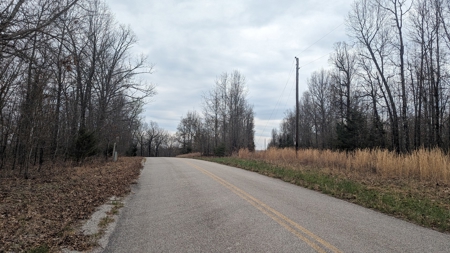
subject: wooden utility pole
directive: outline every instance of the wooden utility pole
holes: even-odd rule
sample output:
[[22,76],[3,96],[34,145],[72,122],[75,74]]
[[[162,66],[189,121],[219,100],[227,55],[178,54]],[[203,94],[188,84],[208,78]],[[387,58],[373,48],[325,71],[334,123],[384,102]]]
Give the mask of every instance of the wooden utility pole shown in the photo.
[[296,158],[297,156],[299,144],[299,125],[298,127],[299,121],[299,90],[298,86],[299,78],[299,59],[296,57],[295,56],[296,62],[296,140],[295,144]]

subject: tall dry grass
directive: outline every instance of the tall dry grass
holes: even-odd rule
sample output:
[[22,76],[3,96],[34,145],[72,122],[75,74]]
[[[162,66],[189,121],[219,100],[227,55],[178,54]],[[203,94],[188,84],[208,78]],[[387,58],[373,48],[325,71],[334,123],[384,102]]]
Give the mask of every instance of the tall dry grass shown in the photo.
[[450,184],[450,157],[438,149],[428,150],[424,149],[420,149],[408,154],[399,154],[385,150],[358,150],[351,152],[343,152],[327,150],[307,149],[299,150],[297,157],[294,149],[270,149],[265,151],[250,152],[244,149],[239,151],[238,158],[255,159],[261,160],[275,164],[280,164],[292,167],[306,166],[325,169],[342,171],[357,176],[363,176],[372,175],[384,179],[392,178],[399,179],[412,179],[421,181],[446,184]]
[[197,153],[192,153],[184,154],[176,156],[178,158],[191,158],[200,157],[202,156],[200,152],[195,152]]

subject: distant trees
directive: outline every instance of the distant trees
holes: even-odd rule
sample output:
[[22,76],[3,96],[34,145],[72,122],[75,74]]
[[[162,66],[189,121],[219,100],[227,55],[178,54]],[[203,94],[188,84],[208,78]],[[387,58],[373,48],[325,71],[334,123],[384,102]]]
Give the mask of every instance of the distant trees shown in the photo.
[[177,128],[177,135],[178,141],[181,145],[182,153],[190,153],[194,150],[199,151],[197,150],[202,150],[203,143],[202,132],[203,129],[201,116],[195,112],[188,112],[186,116],[182,118]]
[[154,95],[154,86],[139,82],[135,77],[141,73],[150,73],[151,67],[145,67],[145,58],[134,58],[129,51],[137,39],[129,28],[116,24],[112,15],[104,3],[98,0],[67,0],[61,1],[39,0],[37,1],[3,1],[0,6],[0,170],[4,170],[6,166],[13,170],[17,169],[27,178],[29,166],[40,165],[46,160],[65,159],[79,159],[95,154],[109,155],[114,144],[118,142],[119,152],[124,153],[136,144],[134,133],[138,126],[144,98]]
[[182,118],[178,126],[177,137],[182,146],[183,152],[200,152],[204,154],[214,154],[219,155],[230,154],[242,148],[255,149],[254,140],[254,117],[253,108],[247,102],[247,92],[245,84],[245,78],[238,70],[231,73],[224,73],[216,80],[214,88],[204,95],[203,118],[197,112],[189,112],[186,116]]
[[159,126],[157,122],[153,121],[149,121],[148,123],[141,123],[135,133],[135,145],[136,155],[144,156],[148,157],[171,156],[175,156],[181,153],[179,143],[175,140],[175,136]]
[[[407,152],[422,147],[428,148],[439,147],[447,151],[450,147],[450,96],[449,61],[450,39],[449,34],[450,6],[447,1],[439,0],[428,1],[384,0],[371,1],[365,0],[355,0],[347,19],[347,28],[352,40],[351,44],[344,42],[337,43],[329,61],[330,65],[329,69],[312,73],[308,81],[308,90],[300,100],[300,147],[307,147],[352,150],[358,148],[387,148],[400,152]],[[295,133],[292,128],[286,127],[286,122],[291,122],[296,114],[289,110],[279,129],[272,132],[274,136],[269,146],[283,147],[284,145],[293,146],[292,137]]]

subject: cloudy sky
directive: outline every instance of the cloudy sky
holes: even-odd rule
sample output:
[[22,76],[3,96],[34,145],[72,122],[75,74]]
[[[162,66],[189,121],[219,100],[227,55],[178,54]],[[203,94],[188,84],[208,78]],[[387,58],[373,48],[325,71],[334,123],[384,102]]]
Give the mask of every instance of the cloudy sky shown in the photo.
[[146,81],[156,85],[157,94],[145,107],[143,116],[146,121],[154,120],[162,127],[174,133],[181,117],[191,110],[202,111],[202,95],[213,88],[216,78],[223,73],[238,70],[245,76],[248,89],[248,101],[254,106],[255,118],[255,143],[258,149],[263,149],[265,140],[269,141],[271,129],[279,126],[286,110],[295,107],[295,56],[299,57],[300,73],[300,94],[307,89],[306,81],[312,72],[328,66],[329,53],[333,51],[334,42],[349,40],[345,28],[345,19],[354,0],[213,0],[106,0],[117,21],[122,24],[129,25],[138,37],[138,43],[133,49],[136,54],[147,54],[150,63],[155,65],[153,74],[144,77]]

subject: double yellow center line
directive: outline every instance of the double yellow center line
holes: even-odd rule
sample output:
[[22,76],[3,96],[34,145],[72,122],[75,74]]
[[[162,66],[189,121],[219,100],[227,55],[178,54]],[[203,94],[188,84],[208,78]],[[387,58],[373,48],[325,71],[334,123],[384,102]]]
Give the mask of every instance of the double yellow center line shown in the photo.
[[237,187],[212,173],[190,162],[184,161],[189,165],[218,182],[236,194],[240,197],[248,202],[259,210],[266,215],[278,223],[307,244],[318,252],[325,253],[330,251],[336,253],[341,253],[341,251],[326,241],[305,228],[301,226],[284,215]]

